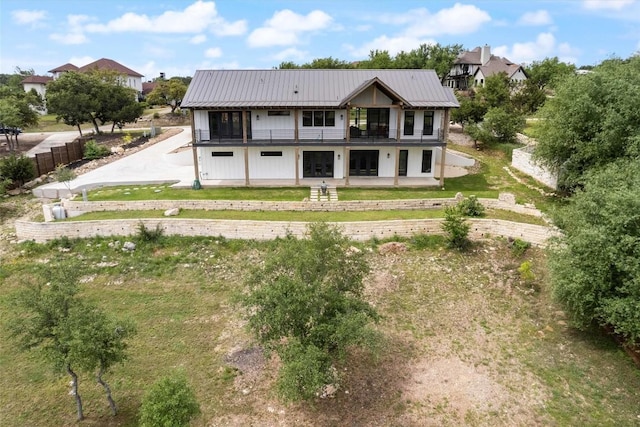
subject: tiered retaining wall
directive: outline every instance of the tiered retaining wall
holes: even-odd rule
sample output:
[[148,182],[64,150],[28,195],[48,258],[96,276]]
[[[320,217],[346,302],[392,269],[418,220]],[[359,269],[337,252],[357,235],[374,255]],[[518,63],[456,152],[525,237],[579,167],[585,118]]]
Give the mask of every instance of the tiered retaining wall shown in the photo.
[[[231,239],[245,239],[268,240],[284,236],[288,233],[303,237],[307,223],[303,222],[273,221],[221,220],[164,218],[162,219],[140,219],[62,222],[37,222],[17,221],[15,225],[18,239],[43,242],[64,236],[71,238],[86,238],[98,236],[127,236],[137,234],[140,223],[151,230],[160,225],[166,235],[203,236],[221,236]],[[387,238],[395,235],[409,237],[415,234],[442,234],[441,224],[443,219],[343,222],[336,223],[349,238],[361,241],[373,238]],[[470,219],[470,237],[478,239],[490,236],[498,236],[522,239],[542,247],[554,232],[550,227],[493,219]]]

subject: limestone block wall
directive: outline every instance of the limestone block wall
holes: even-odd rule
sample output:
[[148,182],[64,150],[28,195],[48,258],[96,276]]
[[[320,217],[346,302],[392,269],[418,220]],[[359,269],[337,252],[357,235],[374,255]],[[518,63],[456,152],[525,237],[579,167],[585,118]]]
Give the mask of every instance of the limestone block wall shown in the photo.
[[529,146],[513,150],[512,157],[512,166],[522,172],[534,178],[544,184],[553,189],[557,189],[557,174],[540,165],[535,163],[532,158],[532,146]]
[[[63,204],[69,216],[74,216],[74,213],[105,211],[136,210],[165,210],[176,208],[191,210],[229,210],[252,211],[330,211],[334,212],[347,211],[394,210],[407,210],[436,209],[457,204],[458,200],[453,198],[386,200],[374,201],[333,201],[323,202],[309,201],[293,202],[245,201],[205,200],[176,200],[118,201],[89,202],[64,200]],[[540,213],[536,208],[516,204],[515,200],[499,199],[484,199],[479,199],[486,207],[507,210],[540,217]]]
[[[60,222],[41,222],[15,221],[16,233],[19,240],[32,240],[40,243],[65,236],[72,238],[86,238],[98,236],[127,236],[136,234],[141,223],[153,230],[159,225],[167,235],[202,236],[221,236],[231,239],[244,239],[267,240],[285,236],[288,232],[301,237],[306,229],[306,222],[216,220],[164,218],[154,219]],[[345,235],[354,240],[363,241],[374,237],[383,238],[398,236],[409,237],[415,234],[442,234],[440,219],[345,222],[336,223],[342,230]],[[547,239],[556,232],[550,227],[492,219],[470,219],[471,229],[470,236],[474,239],[496,236],[519,238],[539,246],[545,245]]]

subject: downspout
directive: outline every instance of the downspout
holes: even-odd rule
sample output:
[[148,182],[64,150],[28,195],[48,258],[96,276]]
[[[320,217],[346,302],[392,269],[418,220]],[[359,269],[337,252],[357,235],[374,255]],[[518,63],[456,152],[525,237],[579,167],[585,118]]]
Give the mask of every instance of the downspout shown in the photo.
[[446,108],[444,111],[443,126],[443,140],[444,146],[443,144],[442,148],[440,171],[440,179],[439,183],[441,188],[444,188],[444,177],[446,157],[446,147],[448,139],[449,131],[449,117],[450,109]]
[[192,152],[194,164],[195,180],[198,181],[200,177],[199,172],[199,168],[197,152],[195,133],[195,121],[194,117],[195,113],[195,108],[189,109],[191,117],[190,118],[192,145]]

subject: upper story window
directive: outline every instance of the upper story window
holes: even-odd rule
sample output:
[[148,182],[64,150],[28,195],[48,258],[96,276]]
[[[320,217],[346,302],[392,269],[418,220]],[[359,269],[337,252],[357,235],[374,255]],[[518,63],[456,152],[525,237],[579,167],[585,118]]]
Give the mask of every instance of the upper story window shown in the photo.
[[434,129],[434,111],[426,111],[425,110],[424,115],[423,135],[433,135]]
[[414,135],[414,131],[415,113],[414,111],[405,111],[404,116],[404,135]]
[[335,111],[330,110],[328,111],[317,110],[317,111],[302,111],[303,125],[305,127],[335,127]]

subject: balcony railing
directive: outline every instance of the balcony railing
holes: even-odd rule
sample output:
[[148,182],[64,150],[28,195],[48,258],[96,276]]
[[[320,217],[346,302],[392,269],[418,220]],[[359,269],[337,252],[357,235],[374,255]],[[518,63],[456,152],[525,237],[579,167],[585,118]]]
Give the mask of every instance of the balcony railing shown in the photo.
[[[340,129],[324,129],[302,128],[298,132],[298,138],[299,142],[327,142],[346,141],[346,134],[344,130]],[[352,126],[349,131],[349,138],[352,143],[381,142],[397,142],[395,137],[396,131],[393,129],[362,130]],[[295,142],[295,133],[293,129],[272,129],[270,130],[253,130],[248,139],[250,142],[259,143],[270,143]],[[242,142],[242,137],[223,136],[214,134],[212,135],[208,129],[195,129],[195,140],[196,144],[203,143],[238,143]],[[409,136],[401,136],[401,142],[409,143],[443,141],[444,137],[443,129],[439,129],[434,135],[425,135],[421,134]]]

